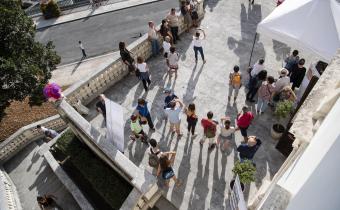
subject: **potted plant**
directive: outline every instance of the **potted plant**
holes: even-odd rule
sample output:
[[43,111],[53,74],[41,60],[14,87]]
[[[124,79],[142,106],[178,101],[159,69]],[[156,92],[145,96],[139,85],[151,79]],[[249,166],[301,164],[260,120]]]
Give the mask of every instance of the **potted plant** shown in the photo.
[[56,18],[54,17],[59,17],[61,13],[60,9],[56,1],[52,0],[42,0],[40,4],[40,8],[45,18],[45,19]]
[[278,139],[281,137],[285,130],[285,127],[280,122],[284,119],[292,112],[293,108],[293,102],[292,102],[288,100],[284,100],[277,103],[274,113],[274,114],[278,119],[279,122],[273,125],[271,129],[271,134],[272,138],[277,139]]
[[[245,184],[249,184],[253,181],[255,181],[255,175],[256,169],[253,164],[252,161],[248,160],[246,160],[242,162],[238,161],[236,162],[232,171],[236,177],[237,174],[239,177],[242,190],[242,191],[244,190],[244,186]],[[230,182],[230,186],[232,190],[235,182],[235,179],[234,179]]]

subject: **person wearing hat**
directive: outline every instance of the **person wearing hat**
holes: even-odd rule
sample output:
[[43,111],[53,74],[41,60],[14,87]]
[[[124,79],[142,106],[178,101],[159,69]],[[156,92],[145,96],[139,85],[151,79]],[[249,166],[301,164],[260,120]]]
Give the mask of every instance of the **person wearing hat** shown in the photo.
[[179,98],[173,93],[172,92],[170,88],[166,88],[164,91],[164,92],[166,95],[165,99],[164,100],[164,109],[171,107],[169,106],[171,101],[175,101],[174,100]]
[[247,143],[244,143],[238,146],[237,151],[238,151],[240,156],[241,162],[245,160],[252,160],[256,152],[261,145],[262,143],[260,139],[259,139],[255,136],[249,136],[248,139]]
[[142,142],[146,142],[146,136],[143,130],[143,128],[140,123],[137,116],[134,113],[130,118],[131,122],[130,123],[130,127],[133,134],[134,135],[130,135],[130,139],[134,141],[135,140],[140,138]]
[[275,88],[274,93],[276,94],[280,92],[283,88],[289,85],[290,85],[290,78],[288,76],[289,71],[285,68],[282,68],[279,72],[280,76],[278,80],[277,80],[275,84]]

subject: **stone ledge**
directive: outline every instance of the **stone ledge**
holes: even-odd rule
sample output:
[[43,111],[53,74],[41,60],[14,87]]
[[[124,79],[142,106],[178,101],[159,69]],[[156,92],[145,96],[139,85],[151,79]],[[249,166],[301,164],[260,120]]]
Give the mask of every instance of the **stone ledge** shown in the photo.
[[74,183],[68,176],[60,166],[49,151],[47,151],[44,155],[45,160],[46,160],[53,171],[60,181],[72,195],[73,197],[76,201],[81,209],[86,210],[92,210],[94,209],[82,193]]

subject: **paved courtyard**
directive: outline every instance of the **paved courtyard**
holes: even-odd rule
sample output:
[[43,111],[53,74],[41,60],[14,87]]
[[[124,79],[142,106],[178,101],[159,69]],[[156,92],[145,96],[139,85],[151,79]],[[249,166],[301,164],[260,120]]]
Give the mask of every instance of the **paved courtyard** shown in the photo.
[[[247,0],[235,1],[215,1],[209,0],[207,4],[205,17],[200,26],[206,31],[207,37],[203,45],[207,61],[204,66],[201,60],[195,65],[191,41],[192,33],[182,35],[182,40],[176,46],[181,56],[179,64],[180,68],[177,80],[166,75],[164,58],[160,56],[147,60],[151,70],[152,85],[149,92],[145,93],[142,84],[133,76],[128,76],[105,92],[106,96],[124,107],[126,156],[137,165],[151,171],[148,165],[147,145],[129,140],[129,117],[136,107],[137,99],[142,97],[146,99],[156,128],[156,132],[149,132],[149,137],[159,141],[161,149],[165,151],[172,150],[177,152],[174,168],[175,172],[184,184],[180,187],[164,189],[164,194],[178,209],[229,209],[228,197],[229,183],[233,178],[232,170],[234,163],[238,158],[236,147],[240,144],[242,137],[238,131],[235,135],[234,142],[227,152],[223,152],[219,149],[209,150],[206,143],[202,148],[199,143],[203,132],[199,123],[197,127],[198,137],[192,138],[186,131],[186,122],[184,113],[181,127],[184,134],[180,140],[169,132],[169,125],[163,116],[164,87],[171,87],[175,93],[186,105],[194,101],[200,120],[210,110],[214,112],[215,119],[219,119],[224,116],[230,116],[233,120],[244,104],[249,105],[254,114],[256,109],[256,105],[245,103],[245,89],[241,88],[239,96],[236,101],[227,102],[228,87],[228,75],[234,65],[240,65],[242,73],[246,75],[245,71],[249,61],[251,48],[257,25],[274,7],[274,2],[269,0],[261,1],[261,5],[256,3],[250,7]],[[275,149],[276,141],[270,137],[270,127],[276,120],[272,115],[271,109],[264,114],[256,117],[249,129],[249,135],[255,135],[262,140],[263,144],[255,156],[256,168],[257,168],[256,181],[247,186],[245,192],[245,199],[250,201],[265,180],[271,180],[282,164],[285,158]],[[264,57],[269,74],[277,78],[277,73],[282,65],[282,58],[289,50],[282,44],[261,36],[256,42],[252,64],[259,58]],[[95,126],[105,132],[102,116],[93,111],[88,117]],[[244,85],[248,78],[244,75],[243,81]],[[90,106],[94,109],[94,101]]]

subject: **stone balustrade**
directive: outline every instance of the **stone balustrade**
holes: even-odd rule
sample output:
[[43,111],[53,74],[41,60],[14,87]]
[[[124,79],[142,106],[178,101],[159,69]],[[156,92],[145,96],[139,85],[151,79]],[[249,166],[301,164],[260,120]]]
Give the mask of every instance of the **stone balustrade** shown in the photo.
[[1,166],[0,168],[0,209],[3,210],[21,210],[22,208],[17,194],[16,189],[11,180],[4,169]]
[[50,128],[57,131],[61,131],[61,130],[66,128],[66,123],[61,119],[59,115],[55,115],[55,116],[50,117],[31,124],[23,127],[21,128],[7,139],[0,144],[0,163],[4,163],[7,160],[12,157],[23,148],[30,143],[38,139],[43,137],[45,135],[42,133],[37,131],[36,126],[40,124],[41,125],[47,128]]

